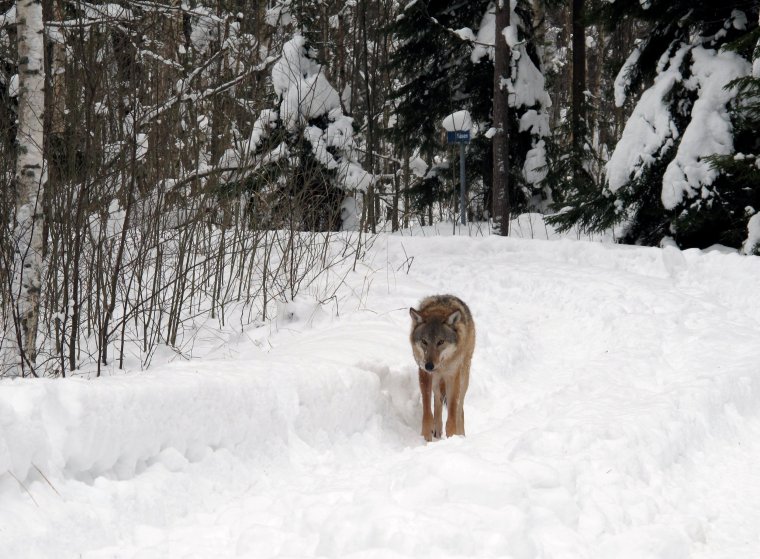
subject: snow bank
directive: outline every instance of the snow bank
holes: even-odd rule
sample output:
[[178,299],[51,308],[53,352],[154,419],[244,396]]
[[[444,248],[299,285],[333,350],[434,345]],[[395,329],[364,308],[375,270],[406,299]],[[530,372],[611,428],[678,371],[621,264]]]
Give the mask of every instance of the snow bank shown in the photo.
[[194,367],[171,367],[151,374],[105,378],[94,381],[72,379],[4,382],[0,397],[0,471],[8,472],[23,483],[40,471],[51,479],[76,479],[90,483],[98,477],[127,480],[168,456],[179,457],[184,463],[198,460],[219,449],[250,456],[266,448],[270,456],[284,451],[293,436],[311,441],[320,432],[327,438],[344,437],[364,429],[372,416],[378,412],[378,378],[369,372],[343,367],[328,372],[312,370],[307,360],[293,360],[286,366],[282,363],[204,363]]

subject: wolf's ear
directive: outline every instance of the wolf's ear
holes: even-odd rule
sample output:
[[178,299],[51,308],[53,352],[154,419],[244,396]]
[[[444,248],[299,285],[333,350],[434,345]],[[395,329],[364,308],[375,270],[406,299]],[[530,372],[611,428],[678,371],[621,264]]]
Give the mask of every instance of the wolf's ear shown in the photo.
[[450,314],[447,319],[446,322],[447,325],[452,326],[454,325],[460,320],[461,316],[461,312],[458,310]]
[[423,318],[418,311],[417,312],[414,308],[410,308],[409,310],[412,318],[415,324],[419,324],[423,322],[424,322]]

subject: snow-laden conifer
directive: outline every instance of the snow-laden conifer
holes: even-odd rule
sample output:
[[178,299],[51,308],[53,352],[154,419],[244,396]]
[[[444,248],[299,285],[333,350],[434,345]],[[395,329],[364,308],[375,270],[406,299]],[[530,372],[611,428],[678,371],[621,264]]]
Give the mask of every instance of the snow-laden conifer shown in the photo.
[[713,164],[716,157],[733,157],[748,140],[737,125],[736,110],[757,94],[737,86],[739,80],[751,73],[751,47],[726,48],[751,34],[756,27],[758,6],[748,5],[743,12],[730,4],[714,1],[700,3],[655,0],[645,3],[609,2],[604,12],[611,26],[625,16],[651,21],[651,31],[635,48],[621,69],[615,84],[615,99],[619,106],[643,88],[619,141],[606,166],[606,185],[602,192],[590,193],[571,208],[577,221],[591,228],[605,228],[617,223],[622,225],[622,240],[655,245],[665,236],[672,236],[679,245],[704,247],[716,243],[739,247],[746,236],[747,189]]
[[270,195],[280,204],[283,197],[297,198],[310,193],[298,190],[312,191],[315,196],[309,201],[314,206],[306,211],[317,221],[306,220],[300,224],[305,228],[334,228],[339,225],[338,218],[342,198],[346,194],[365,191],[372,182],[372,176],[364,170],[358,160],[358,148],[354,135],[353,118],[343,113],[340,96],[328,79],[323,65],[316,61],[305,37],[298,32],[283,45],[281,54],[272,67],[270,77],[275,100],[274,106],[260,111],[247,141],[227,150],[224,156],[224,165],[231,168],[246,167],[245,171],[239,175],[259,194]]

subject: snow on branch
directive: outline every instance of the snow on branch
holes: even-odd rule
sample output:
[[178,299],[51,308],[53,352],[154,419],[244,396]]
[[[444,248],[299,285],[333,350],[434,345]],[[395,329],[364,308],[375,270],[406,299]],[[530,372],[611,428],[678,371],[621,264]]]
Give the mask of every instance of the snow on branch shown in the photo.
[[678,138],[679,133],[669,109],[664,100],[670,93],[677,82],[681,79],[680,66],[690,47],[684,44],[671,58],[666,68],[661,71],[650,88],[644,92],[626,124],[622,135],[606,167],[609,190],[614,193],[636,178],[640,176],[654,159],[655,154]]
[[733,131],[727,107],[736,94],[736,88],[726,88],[726,84],[751,72],[750,63],[736,53],[729,51],[717,51],[698,46],[691,51],[693,61],[691,67],[692,77],[685,82],[687,89],[698,91],[698,97],[694,104],[690,123],[684,132],[675,157],[668,166],[663,177],[662,201],[665,209],[673,209],[686,198],[697,196],[708,197],[705,187],[711,186],[719,172],[705,159],[712,155],[725,155],[733,153]]

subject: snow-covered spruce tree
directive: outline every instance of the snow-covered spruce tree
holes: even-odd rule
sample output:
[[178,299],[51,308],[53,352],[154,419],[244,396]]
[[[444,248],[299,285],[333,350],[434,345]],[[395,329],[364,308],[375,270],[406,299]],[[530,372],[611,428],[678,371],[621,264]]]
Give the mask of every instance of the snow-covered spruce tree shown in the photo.
[[[391,61],[399,74],[399,83],[394,93],[397,121],[390,132],[397,143],[404,143],[430,160],[446,151],[440,125],[443,118],[456,110],[468,109],[480,131],[487,132],[493,126],[495,3],[484,0],[456,3],[431,0],[421,0],[406,4],[392,29],[398,44]],[[545,138],[549,130],[547,109],[551,103],[546,92],[541,62],[533,38],[533,12],[529,2],[512,0],[509,25],[503,32],[510,47],[509,109],[509,147],[510,199],[514,209],[541,208],[550,196],[545,186]],[[481,180],[490,192],[492,181],[492,132],[478,134],[467,148],[468,183]],[[417,192],[418,200],[428,202],[427,190],[436,187],[437,177],[427,176],[419,183],[424,191]],[[431,165],[429,173],[433,173],[441,166]],[[442,194],[451,195],[450,189],[439,189]]]
[[615,89],[616,103],[620,106],[645,83],[650,84],[641,95],[606,168],[606,184],[604,190],[575,201],[574,211],[578,221],[589,229],[603,229],[618,223],[622,225],[622,242],[656,244],[669,235],[682,247],[703,247],[718,243],[739,247],[746,236],[745,205],[736,207],[738,184],[711,164],[711,156],[734,154],[738,138],[730,117],[731,105],[738,101],[736,87],[725,87],[734,80],[750,73],[751,66],[746,52],[726,50],[725,45],[742,37],[756,27],[758,2],[743,4],[743,12],[735,4],[713,0],[696,3],[684,0],[652,0],[644,3],[614,2],[606,5],[601,13],[610,26],[626,18],[639,18],[651,23],[651,32],[635,48],[619,73]]
[[731,119],[734,129],[735,154],[714,156],[710,160],[714,167],[720,174],[720,180],[732,182],[732,188],[724,190],[724,196],[729,199],[721,201],[733,219],[730,224],[733,233],[737,239],[742,235],[741,227],[745,228],[746,237],[742,243],[743,253],[760,255],[760,138],[757,133],[760,128],[760,26],[741,41],[730,47],[740,53],[752,44],[752,74],[731,82],[728,87],[737,87],[737,101],[731,105]]
[[280,226],[284,224],[272,222],[273,216],[287,216],[288,226],[306,230],[335,230],[341,227],[341,203],[353,193],[366,190],[373,178],[359,165],[352,119],[343,112],[339,94],[328,81],[324,67],[315,60],[316,54],[303,35],[297,33],[283,45],[281,57],[272,67],[271,78],[275,107],[260,111],[249,138],[236,148],[228,150],[224,157],[224,167],[244,167],[248,169],[227,185],[232,189],[241,189],[248,196],[250,216],[256,223],[267,226]]

